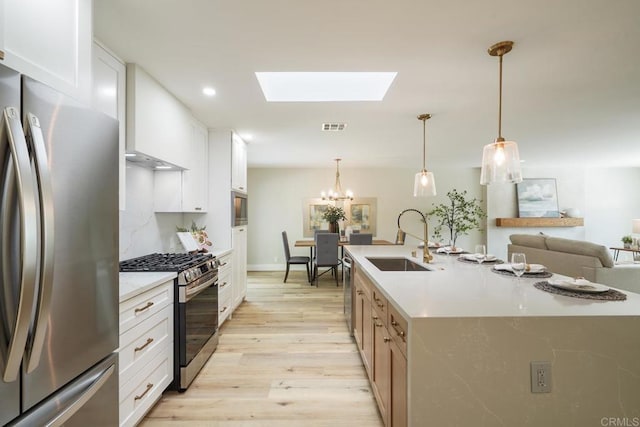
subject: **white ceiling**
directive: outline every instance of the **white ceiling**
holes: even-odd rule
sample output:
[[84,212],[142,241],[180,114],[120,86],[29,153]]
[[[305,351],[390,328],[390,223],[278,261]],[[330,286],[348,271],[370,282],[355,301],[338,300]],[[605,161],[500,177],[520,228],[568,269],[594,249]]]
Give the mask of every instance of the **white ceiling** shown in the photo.
[[[94,0],[95,36],[125,61],[138,63],[183,101],[207,127],[232,127],[242,134],[254,135],[249,147],[249,165],[255,167],[335,167],[333,157],[343,157],[342,167],[422,167],[422,123],[415,117],[423,112],[434,115],[427,123],[427,166],[480,166],[482,147],[497,137],[498,84],[498,58],[489,56],[486,48],[501,40],[514,40],[514,50],[504,57],[503,137],[517,141],[527,165],[549,165],[640,166],[640,0],[491,0],[487,1],[457,0],[320,0]],[[266,103],[254,74],[258,71],[395,71],[399,72],[383,102]],[[347,122],[345,132],[321,132],[322,122]],[[214,99],[203,96],[201,90],[207,84],[218,90]]]

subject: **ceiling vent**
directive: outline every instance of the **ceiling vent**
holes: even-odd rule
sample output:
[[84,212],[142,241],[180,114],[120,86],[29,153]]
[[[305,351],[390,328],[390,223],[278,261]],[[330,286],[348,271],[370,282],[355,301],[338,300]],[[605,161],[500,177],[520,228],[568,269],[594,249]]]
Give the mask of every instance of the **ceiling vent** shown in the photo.
[[325,131],[343,131],[347,127],[347,123],[323,123],[322,126],[322,130]]

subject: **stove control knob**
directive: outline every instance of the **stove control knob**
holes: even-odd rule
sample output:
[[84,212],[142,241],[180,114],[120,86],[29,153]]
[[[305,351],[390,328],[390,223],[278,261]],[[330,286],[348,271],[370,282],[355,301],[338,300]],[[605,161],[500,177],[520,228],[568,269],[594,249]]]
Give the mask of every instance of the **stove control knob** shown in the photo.
[[191,275],[190,271],[186,271],[185,270],[184,275],[186,282],[192,281],[191,280]]

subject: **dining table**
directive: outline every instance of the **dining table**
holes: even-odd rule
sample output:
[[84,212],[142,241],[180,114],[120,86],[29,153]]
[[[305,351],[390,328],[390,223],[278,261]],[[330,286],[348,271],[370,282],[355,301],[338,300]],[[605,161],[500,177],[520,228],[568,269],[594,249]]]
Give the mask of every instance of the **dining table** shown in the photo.
[[[315,247],[315,240],[311,239],[304,239],[300,240],[296,240],[294,247],[310,247],[310,259],[313,259],[313,251]],[[395,245],[395,243],[382,239],[372,239],[372,245]],[[339,240],[338,246],[342,248],[342,247],[351,243],[347,240]]]

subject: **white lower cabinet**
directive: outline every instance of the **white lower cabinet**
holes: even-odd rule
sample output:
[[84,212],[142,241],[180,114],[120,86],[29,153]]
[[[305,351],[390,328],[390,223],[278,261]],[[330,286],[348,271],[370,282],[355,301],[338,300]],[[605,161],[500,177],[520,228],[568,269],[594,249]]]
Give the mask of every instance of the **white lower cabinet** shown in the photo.
[[232,256],[233,276],[232,280],[233,284],[233,309],[239,306],[246,297],[247,287],[247,233],[248,227],[246,225],[232,228],[232,245],[233,251]]
[[162,393],[173,380],[173,279],[121,303],[120,308],[119,377],[119,412],[120,426],[135,426],[160,397]]
[[218,322],[219,328],[224,323],[231,314],[233,309],[233,294],[232,290],[233,286],[233,277],[232,273],[233,269],[232,264],[232,254],[229,253],[222,256],[217,257],[219,262],[218,277],[218,310],[219,318]]

